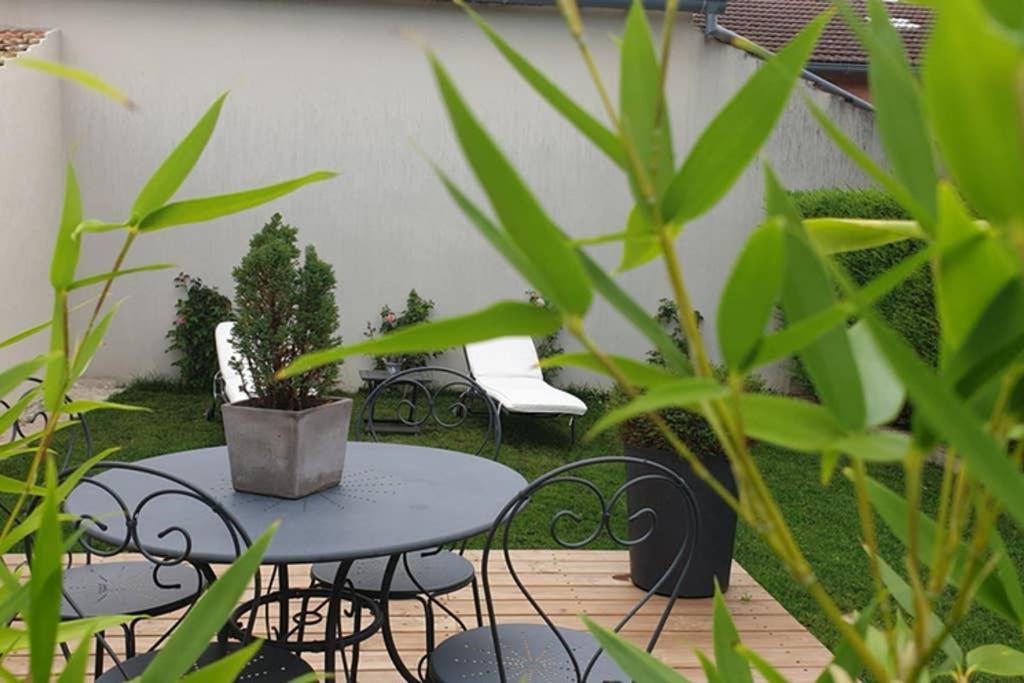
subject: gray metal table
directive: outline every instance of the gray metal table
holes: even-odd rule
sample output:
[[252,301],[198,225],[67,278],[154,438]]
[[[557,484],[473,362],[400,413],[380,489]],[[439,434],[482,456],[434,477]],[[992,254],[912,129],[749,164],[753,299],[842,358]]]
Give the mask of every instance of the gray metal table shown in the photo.
[[[253,539],[274,522],[281,524],[262,562],[280,567],[279,575],[287,578],[287,565],[392,556],[391,571],[402,553],[453,543],[487,531],[507,501],[527,484],[523,476],[506,466],[481,457],[430,447],[379,443],[350,442],[347,449],[344,474],[341,485],[295,501],[235,492],[231,484],[225,447],[174,453],[147,459],[138,464],[179,477],[197,486],[234,515]],[[198,516],[190,526],[189,513],[170,497],[151,501],[150,515],[159,518],[162,512],[177,525],[189,529],[191,544],[187,559],[200,564],[225,564],[236,558],[228,533]],[[123,520],[109,497],[95,487],[79,487],[70,494],[65,505],[69,513],[109,520],[105,531],[89,524],[88,533],[99,540],[116,543],[124,537]],[[131,507],[153,492],[151,480],[131,471],[109,470],[95,478],[117,492]],[[160,540],[157,529],[139,529],[139,542],[152,555],[175,557],[181,554],[181,541],[172,534]],[[385,641],[400,673],[415,681],[398,656],[388,629],[384,629]],[[282,600],[293,597],[286,584],[281,584]],[[287,606],[282,603],[281,624],[288,625]],[[381,604],[386,624],[387,599]],[[329,669],[333,669],[333,653],[325,652],[330,658]]]

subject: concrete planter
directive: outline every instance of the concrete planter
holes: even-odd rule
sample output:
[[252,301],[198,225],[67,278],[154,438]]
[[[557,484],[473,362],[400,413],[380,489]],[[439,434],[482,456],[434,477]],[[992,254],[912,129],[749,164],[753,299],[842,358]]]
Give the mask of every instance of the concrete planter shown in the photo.
[[222,412],[233,486],[237,491],[292,499],[299,498],[339,484],[342,476],[352,407],[352,399],[339,399],[302,411],[287,411],[250,407],[247,401],[223,405]]

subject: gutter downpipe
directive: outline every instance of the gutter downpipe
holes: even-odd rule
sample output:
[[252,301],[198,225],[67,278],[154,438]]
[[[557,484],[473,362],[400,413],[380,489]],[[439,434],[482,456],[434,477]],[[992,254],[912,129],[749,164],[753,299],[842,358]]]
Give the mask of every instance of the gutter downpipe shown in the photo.
[[[759,45],[728,29],[718,24],[718,12],[708,12],[706,16],[704,33],[708,36],[712,37],[721,42],[735,47],[763,60],[770,58],[772,53]],[[808,70],[804,69],[801,74],[804,79],[812,83],[825,92],[841,97],[856,107],[869,111],[874,111],[873,105],[867,101]]]

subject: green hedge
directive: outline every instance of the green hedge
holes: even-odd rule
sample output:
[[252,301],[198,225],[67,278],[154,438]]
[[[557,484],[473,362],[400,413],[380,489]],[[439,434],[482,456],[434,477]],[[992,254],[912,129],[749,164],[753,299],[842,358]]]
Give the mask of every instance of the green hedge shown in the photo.
[[[903,335],[923,359],[936,366],[938,361],[939,326],[936,314],[931,275],[929,269],[921,269],[878,303],[878,309],[894,329]],[[909,217],[903,208],[884,192],[876,190],[819,189],[792,193],[797,205],[806,218],[825,217],[879,219],[905,219]],[[920,248],[918,243],[906,241],[868,250],[838,255],[837,260],[858,284],[864,284],[908,257]],[[806,390],[810,385],[802,368],[796,367],[794,377]]]

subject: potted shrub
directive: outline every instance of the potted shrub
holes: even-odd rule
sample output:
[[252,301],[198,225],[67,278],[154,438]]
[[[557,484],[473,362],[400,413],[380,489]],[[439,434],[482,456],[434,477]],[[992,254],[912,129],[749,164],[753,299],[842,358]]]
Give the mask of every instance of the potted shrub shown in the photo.
[[336,283],[332,267],[318,258],[314,247],[307,246],[303,258],[297,245],[297,230],[283,222],[278,213],[251,239],[248,253],[232,272],[236,283],[234,341],[238,354],[233,365],[247,379],[250,399],[222,407],[233,485],[239,491],[294,499],[338,484],[341,479],[353,401],[333,396],[339,365],[331,364],[300,376],[278,381],[274,374],[302,354],[337,344],[338,311],[334,296]]
[[[689,464],[678,456],[655,425],[646,417],[639,417],[619,424],[619,435],[624,445],[625,455],[657,463],[678,473],[692,490],[700,513],[697,546],[683,579],[679,597],[700,598],[713,596],[716,579],[722,591],[728,590],[737,521],[736,513],[705,483],[693,471]],[[633,485],[627,492],[627,503],[630,516],[649,507],[657,516],[653,532],[644,542],[630,546],[631,581],[638,587],[649,590],[660,580],[673,560],[682,541],[682,526],[664,522],[677,515],[678,498],[661,482],[654,480]],[[680,409],[662,410],[662,415],[671,428],[701,458],[706,469],[733,495],[739,495],[730,465],[710,426],[702,416]],[[663,298],[655,316],[683,351],[687,351],[675,304]],[[639,538],[651,528],[650,515],[640,515],[631,522],[631,537]],[[657,589],[659,594],[670,594],[674,588],[677,572]],[[753,375],[748,382],[748,390],[755,391],[763,389],[762,381]],[[648,362],[661,365],[663,360],[657,351],[648,352]],[[629,479],[640,476],[643,465],[630,465]],[[617,389],[615,400],[623,404],[628,399]]]

